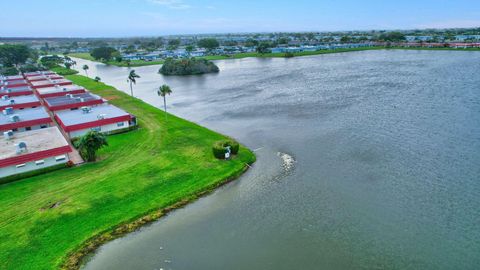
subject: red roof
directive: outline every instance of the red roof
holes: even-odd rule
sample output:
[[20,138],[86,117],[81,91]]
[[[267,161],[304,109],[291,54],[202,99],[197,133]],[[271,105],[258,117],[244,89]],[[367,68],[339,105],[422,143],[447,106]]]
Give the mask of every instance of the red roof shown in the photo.
[[79,94],[87,92],[84,90],[86,89],[77,89],[79,90],[63,91],[56,92],[44,94],[39,94],[37,91],[37,96],[41,97],[42,98],[54,97],[59,96],[63,96],[67,94]]
[[30,95],[32,94],[32,90],[24,90],[26,91],[16,92],[4,93],[0,93],[0,97],[6,95],[10,97],[15,96]]
[[12,130],[18,128],[33,126],[37,125],[53,123],[50,117],[46,117],[48,118],[43,118],[25,121],[15,122],[7,124],[1,125],[0,126],[0,131],[5,131]]
[[73,103],[65,104],[54,106],[52,106],[48,105],[48,102],[45,102],[45,104],[50,111],[56,111],[69,109],[74,108],[78,108],[84,106],[91,106],[100,104],[104,103],[102,99],[94,99],[96,100],[91,100],[83,102]]
[[40,88],[53,87],[56,85],[61,85],[59,86],[66,85],[70,85],[73,83],[69,81],[64,81],[66,82],[59,82],[46,84],[34,86],[33,84],[32,87],[36,89]]
[[[40,81],[45,80],[45,76],[35,76],[31,77],[27,77],[27,80],[31,82],[38,81]],[[63,79],[65,78],[59,75],[47,75],[49,79],[53,79],[54,80],[59,79]]]
[[31,102],[15,104],[0,106],[0,110],[2,110],[8,107],[12,107],[14,109],[18,109],[29,108],[36,107],[41,105],[40,101],[35,101]]
[[85,129],[102,126],[115,123],[127,121],[130,121],[132,117],[131,115],[126,115],[104,119],[100,119],[95,121],[78,124],[67,126],[64,125],[64,124],[56,114],[55,118],[64,131],[68,132]]
[[29,162],[38,160],[50,157],[58,156],[59,155],[66,154],[72,151],[71,147],[69,145],[61,147],[47,150],[31,153],[24,154],[0,160],[0,168],[14,165],[23,164]]

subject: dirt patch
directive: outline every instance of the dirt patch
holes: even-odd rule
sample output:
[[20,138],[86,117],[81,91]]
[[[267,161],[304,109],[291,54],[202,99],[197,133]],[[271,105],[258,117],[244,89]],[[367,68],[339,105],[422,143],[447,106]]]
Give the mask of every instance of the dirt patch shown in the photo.
[[115,95],[111,96],[103,96],[103,98],[109,101],[112,100],[118,99],[120,97],[118,96]]

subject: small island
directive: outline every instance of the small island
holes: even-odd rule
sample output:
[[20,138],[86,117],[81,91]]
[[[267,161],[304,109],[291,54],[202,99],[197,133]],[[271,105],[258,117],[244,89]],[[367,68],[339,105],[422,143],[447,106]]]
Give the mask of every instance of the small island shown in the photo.
[[197,75],[209,73],[219,73],[219,68],[214,63],[205,59],[199,59],[193,58],[176,60],[172,58],[168,58],[160,69],[158,73],[165,75]]

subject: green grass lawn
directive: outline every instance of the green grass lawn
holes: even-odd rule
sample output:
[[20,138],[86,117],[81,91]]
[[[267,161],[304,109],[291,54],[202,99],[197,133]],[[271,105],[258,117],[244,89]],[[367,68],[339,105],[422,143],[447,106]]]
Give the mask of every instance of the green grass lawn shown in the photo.
[[[110,103],[123,108],[138,117],[140,129],[108,137],[109,146],[99,152],[100,161],[68,169],[61,170],[0,186],[0,269],[57,269],[61,267],[68,256],[81,247],[88,239],[110,231],[120,224],[128,223],[156,210],[170,206],[184,199],[193,198],[200,193],[209,190],[230,178],[241,174],[247,164],[255,161],[255,155],[242,146],[239,155],[230,161],[217,160],[213,157],[211,147],[214,141],[224,138],[224,136],[172,115],[166,120],[162,111],[111,87],[79,75],[71,75],[67,78],[110,100]],[[48,207],[58,202],[58,206],[54,208]]]

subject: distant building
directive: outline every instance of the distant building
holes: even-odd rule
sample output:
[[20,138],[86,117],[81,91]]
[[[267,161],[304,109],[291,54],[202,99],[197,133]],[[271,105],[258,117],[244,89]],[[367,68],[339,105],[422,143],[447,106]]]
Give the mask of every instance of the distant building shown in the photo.
[[72,150],[68,143],[57,127],[50,127],[48,128],[20,133],[15,133],[6,131],[0,139],[0,177],[5,177],[13,175],[46,168],[58,165],[64,164],[69,161],[68,155]]
[[65,132],[72,138],[80,137],[81,136],[92,130],[108,134],[121,130],[127,129],[132,126],[136,126],[136,117],[112,105],[106,104],[94,107],[83,107],[78,110],[60,111],[55,113],[55,119]]
[[8,107],[3,110],[0,116],[0,132],[11,130],[14,132],[20,132],[34,130],[49,127],[52,122],[51,116],[47,113],[43,107],[32,108],[19,110],[16,110],[10,107]]
[[34,95],[27,95],[10,97],[7,95],[5,95],[0,98],[0,110],[4,110],[5,108],[10,107],[14,109],[18,109],[33,108],[41,106],[40,100]]

